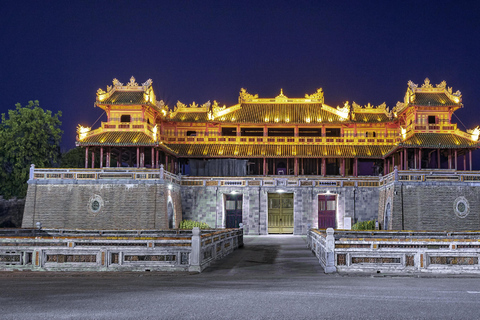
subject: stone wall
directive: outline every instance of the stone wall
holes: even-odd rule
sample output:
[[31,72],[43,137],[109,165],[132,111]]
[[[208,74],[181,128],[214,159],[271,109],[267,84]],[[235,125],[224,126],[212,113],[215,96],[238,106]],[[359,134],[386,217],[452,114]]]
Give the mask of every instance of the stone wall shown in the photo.
[[58,183],[66,181],[49,181],[35,180],[29,183],[23,220],[22,227],[27,228],[34,228],[37,222],[41,222],[43,228],[74,229],[110,229],[114,230],[121,229],[129,230],[144,229],[168,229],[167,207],[168,201],[172,202],[174,209],[175,223],[177,227],[181,219],[181,204],[179,192],[179,186],[166,185],[163,181],[154,183],[150,182],[132,180],[124,181],[113,180],[109,181],[76,181],[72,183]]
[[7,200],[0,196],[0,228],[20,228],[22,223],[22,219],[25,205],[25,199],[11,199]]
[[[225,220],[224,199],[225,195],[234,192],[243,194],[243,216],[244,232],[251,235],[262,234],[268,234],[268,194],[277,192],[279,188],[267,186],[244,186],[240,187],[226,186],[182,186],[181,195],[183,214],[183,219],[194,220],[207,223],[211,228],[222,228],[226,227]],[[327,193],[337,195],[337,227],[340,229],[344,228],[344,217],[352,217],[352,224],[358,221],[373,220],[377,217],[379,190],[375,187],[315,187],[295,186],[293,187],[281,187],[283,193],[294,193],[294,234],[306,234],[309,227],[318,227],[318,195]]]
[[[391,213],[392,215],[391,224],[384,229],[397,230],[429,230],[433,231],[454,230],[458,231],[469,230],[480,230],[480,183],[475,183],[439,181],[435,182],[395,182],[382,189],[381,196],[381,202],[387,203],[391,201]],[[385,205],[379,205],[379,222],[384,220]]]

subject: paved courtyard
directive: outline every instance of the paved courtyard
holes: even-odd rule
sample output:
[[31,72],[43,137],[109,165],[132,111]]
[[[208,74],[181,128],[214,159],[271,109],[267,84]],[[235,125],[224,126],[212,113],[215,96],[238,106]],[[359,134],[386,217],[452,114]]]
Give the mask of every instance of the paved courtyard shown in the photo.
[[245,240],[245,246],[200,274],[136,273],[46,273],[20,272],[0,273],[0,319],[7,319],[454,319],[478,319],[480,314],[480,277],[461,276],[449,277],[428,277],[375,275],[371,276],[354,276],[326,275],[311,252],[307,249],[304,237],[296,236],[247,236]]

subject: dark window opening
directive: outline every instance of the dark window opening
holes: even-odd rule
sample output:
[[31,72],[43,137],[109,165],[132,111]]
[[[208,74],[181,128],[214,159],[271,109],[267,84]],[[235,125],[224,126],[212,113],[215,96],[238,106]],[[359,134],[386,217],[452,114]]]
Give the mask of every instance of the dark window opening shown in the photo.
[[236,128],[223,127],[222,130],[222,136],[236,136]]
[[148,119],[147,118],[147,123],[150,124],[150,120]]
[[322,131],[321,128],[299,128],[299,136],[302,137],[319,137],[322,135]]
[[188,136],[196,136],[196,131],[187,131],[186,134]]
[[241,128],[241,136],[263,136],[263,128]]
[[428,124],[436,124],[436,116],[428,116]]
[[376,132],[366,132],[365,135],[365,137],[376,137]]
[[292,128],[269,128],[268,131],[268,136],[279,137],[293,137],[294,135],[294,129]]
[[341,129],[337,128],[326,128],[326,137],[340,137],[341,135]]
[[122,115],[120,119],[120,122],[131,122],[131,116],[129,115]]

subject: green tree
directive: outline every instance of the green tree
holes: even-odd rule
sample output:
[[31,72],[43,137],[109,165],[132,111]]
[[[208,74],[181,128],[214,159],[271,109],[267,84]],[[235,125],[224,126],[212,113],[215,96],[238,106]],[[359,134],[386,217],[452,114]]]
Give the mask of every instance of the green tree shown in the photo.
[[75,147],[77,148],[73,148],[66,152],[62,154],[60,163],[60,167],[63,168],[83,168],[85,165],[85,149],[80,147]]
[[56,166],[60,158],[60,143],[63,132],[60,128],[61,124],[59,117],[61,117],[61,111],[53,116],[51,111],[45,111],[39,107],[39,101],[29,101],[28,105],[23,107],[17,102],[15,110],[8,110],[8,117],[3,113],[0,128],[0,194],[7,198],[14,197],[24,198],[26,194],[27,186],[26,182],[29,176],[29,169],[31,164],[35,164],[36,168]]

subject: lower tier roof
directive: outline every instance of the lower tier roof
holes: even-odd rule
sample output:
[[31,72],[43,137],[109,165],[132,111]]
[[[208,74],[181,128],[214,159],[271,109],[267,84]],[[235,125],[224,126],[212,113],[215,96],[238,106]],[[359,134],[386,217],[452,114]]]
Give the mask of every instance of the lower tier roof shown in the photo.
[[337,158],[353,158],[357,157],[368,158],[381,158],[391,150],[395,146],[379,146],[371,145],[367,146],[337,145],[247,145],[225,144],[209,144],[205,145],[193,144],[166,144],[165,147],[171,152],[180,157],[235,157],[250,158],[273,157],[277,158],[288,157],[316,158],[320,157]]
[[105,132],[95,135],[89,136],[81,141],[77,141],[77,146],[154,146],[158,144],[152,139],[152,137],[143,132],[112,131],[110,132]]

